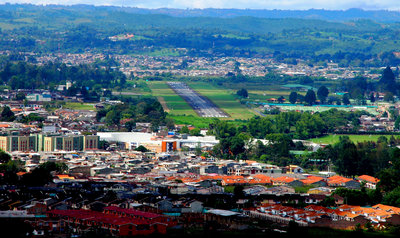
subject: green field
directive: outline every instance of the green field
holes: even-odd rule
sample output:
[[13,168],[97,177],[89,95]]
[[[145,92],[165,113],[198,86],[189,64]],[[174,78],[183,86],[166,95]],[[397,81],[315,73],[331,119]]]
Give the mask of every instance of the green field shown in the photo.
[[[213,122],[214,118],[205,118],[199,117],[193,109],[179,96],[171,89],[168,86],[165,81],[150,81],[146,83],[151,90],[151,95],[157,98],[163,106],[164,110],[168,112],[168,117],[173,118],[176,124],[188,124],[203,128],[207,128],[209,124]],[[228,118],[219,118],[223,120],[246,120],[257,114],[251,109],[241,104],[234,96],[235,91],[220,88],[209,83],[201,82],[188,82],[188,85],[198,92],[202,95],[207,97],[223,110],[231,116]]]
[[222,88],[218,87],[209,83],[203,82],[188,82],[187,84],[193,89],[202,95],[208,98],[224,111],[230,115],[230,119],[234,119],[245,120],[252,117],[257,114],[252,110],[243,105],[236,99],[234,95],[237,92],[233,90],[229,90]]
[[178,95],[171,89],[169,87],[166,83],[167,82],[159,81],[151,81],[146,83],[148,84],[148,85],[151,90],[154,97],[157,97],[160,102],[163,106],[165,111],[166,111],[170,114],[179,115],[190,115],[197,116],[197,115],[193,109]]
[[319,105],[313,106],[304,106],[298,105],[294,106],[288,106],[284,104],[280,104],[282,105],[276,105],[276,107],[278,107],[285,111],[304,111],[321,112],[330,110],[334,108],[339,110],[350,111],[358,110],[365,111],[373,115],[378,115],[379,113],[376,108],[369,107],[369,108],[361,106],[359,107],[331,107],[317,106]]
[[94,104],[85,103],[73,102],[68,102],[62,107],[65,108],[77,110],[95,110]]
[[[342,136],[349,136],[350,139],[355,143],[367,141],[377,141],[379,137],[383,136],[387,136],[388,141],[391,136],[392,135],[338,135],[334,134],[334,135],[323,136],[323,137],[311,139],[309,140],[315,143],[330,144],[334,144],[338,142],[339,142],[339,137]],[[393,135],[397,138],[400,137],[400,135]]]

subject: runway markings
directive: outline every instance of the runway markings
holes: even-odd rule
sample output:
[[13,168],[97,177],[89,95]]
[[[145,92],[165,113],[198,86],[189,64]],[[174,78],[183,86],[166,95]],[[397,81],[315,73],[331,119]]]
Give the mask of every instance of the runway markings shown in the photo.
[[182,97],[195,111],[200,117],[229,117],[229,115],[224,112],[211,101],[207,98],[199,94],[188,86],[187,84],[180,82],[167,82],[168,86],[178,95]]

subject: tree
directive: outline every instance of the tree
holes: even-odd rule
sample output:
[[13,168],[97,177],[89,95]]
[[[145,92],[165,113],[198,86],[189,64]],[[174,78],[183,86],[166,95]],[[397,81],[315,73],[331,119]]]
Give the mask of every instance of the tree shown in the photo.
[[379,82],[380,86],[381,86],[381,90],[385,90],[389,91],[393,93],[397,90],[396,89],[395,75],[391,69],[390,66],[387,66],[384,70],[382,74],[382,76]]
[[322,86],[318,89],[317,94],[317,95],[319,99],[322,102],[320,103],[325,103],[325,101],[329,94],[329,92],[328,88],[324,87],[326,86]]
[[142,153],[147,152],[150,151],[145,147],[142,145],[141,145],[135,149],[135,151],[144,152]]
[[370,98],[370,102],[373,103],[375,102],[375,97],[373,93],[371,93]]
[[190,130],[190,132],[189,132],[191,136],[199,136],[202,134],[200,132],[202,131],[198,128],[193,128],[195,129]]
[[349,105],[350,104],[349,95],[348,94],[344,94],[342,100],[344,105]]
[[4,151],[0,151],[0,163],[4,164],[5,163],[9,163],[7,162],[11,160],[11,158],[10,154],[8,154],[8,153]]
[[111,125],[115,125],[119,126],[120,119],[120,115],[117,111],[113,110],[109,111],[106,115],[105,120],[107,124]]
[[243,89],[238,90],[236,94],[240,97],[245,98],[249,97],[248,96],[248,91],[246,89],[242,88]]
[[189,130],[187,126],[183,126],[180,131],[181,134],[188,134],[189,132]]
[[348,136],[341,136],[338,143],[336,144],[335,144],[334,148],[337,153],[333,161],[336,167],[338,173],[347,176],[354,176],[358,174],[358,170],[360,161],[360,157],[357,150],[356,145],[350,140]]
[[385,195],[383,199],[383,203],[389,205],[399,207],[400,205],[400,187],[398,187],[393,190]]
[[23,175],[22,179],[22,183],[29,186],[41,186],[46,184],[50,182],[53,178],[51,172],[55,171],[58,172],[64,172],[68,168],[65,164],[61,163],[49,162],[45,162],[35,169],[30,173]]
[[394,125],[395,129],[400,130],[400,116],[398,117],[397,118]]
[[195,148],[195,155],[200,156],[202,154],[202,150],[201,145],[202,144],[198,143]]
[[23,92],[19,92],[18,94],[17,92],[15,99],[18,101],[23,101],[26,97],[24,93]]
[[2,113],[0,115],[0,119],[3,121],[14,121],[15,117],[14,113],[11,110],[8,106],[5,106],[3,109]]
[[295,104],[297,100],[298,95],[297,92],[291,92],[289,96],[289,100],[291,104]]
[[394,100],[394,96],[392,92],[387,91],[385,94],[384,99],[384,101],[391,102],[395,101]]
[[309,105],[313,105],[314,104],[316,100],[316,96],[314,91],[311,89],[309,89],[306,94],[305,98],[305,102],[309,104]]

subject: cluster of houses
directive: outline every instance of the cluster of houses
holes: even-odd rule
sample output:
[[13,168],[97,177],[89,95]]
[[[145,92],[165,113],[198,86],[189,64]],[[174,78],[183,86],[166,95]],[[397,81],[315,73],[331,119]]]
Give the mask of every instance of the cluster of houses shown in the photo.
[[389,225],[400,225],[400,208],[396,207],[379,204],[369,207],[342,205],[334,209],[315,205],[308,205],[303,209],[286,206],[279,204],[263,204],[255,209],[250,209],[245,212],[252,217],[257,217],[263,219],[274,221],[278,221],[282,223],[287,223],[291,221],[294,221],[303,226],[310,226],[314,227],[318,226],[323,227],[329,227],[339,229],[354,229],[358,223],[363,226],[369,223],[379,229]]
[[[176,221],[169,217],[160,214],[130,209],[126,209],[114,206],[108,206],[110,207],[105,207],[103,212],[99,212],[90,210],[85,210],[81,209],[77,210],[53,210],[48,212],[49,218],[58,218],[63,220],[63,225],[65,226],[76,227],[78,233],[80,233],[80,229],[84,230],[93,227],[103,230],[104,233],[116,236],[150,235],[154,233],[161,234],[166,234],[167,227],[176,226]],[[57,228],[62,229],[61,224]]]
[[377,116],[377,117],[362,115],[360,118],[360,127],[359,131],[362,132],[372,132],[370,131],[379,132],[389,132],[394,131],[394,124],[395,124],[394,120],[393,120],[388,117],[381,117]]
[[[239,68],[242,74],[252,76],[264,76],[268,71],[272,70],[281,74],[296,76],[309,76],[324,77],[335,80],[341,78],[353,78],[358,75],[363,74],[364,77],[375,79],[379,78],[381,74],[372,73],[364,69],[340,67],[337,63],[329,63],[325,66],[311,66],[301,60],[297,60],[297,64],[276,63],[272,57],[262,58],[253,57],[249,58],[239,57],[215,57],[211,58],[203,57],[179,56],[172,57],[172,56],[155,57],[142,55],[133,57],[128,55],[110,55],[122,65],[121,70],[129,74],[133,72],[138,76],[147,76],[158,75],[164,73],[170,73],[189,76],[211,75],[224,76],[228,73],[234,71],[235,62],[240,62]],[[50,61],[60,61],[68,65],[90,64],[99,59],[102,60],[107,56],[103,54],[86,52],[82,54],[77,54],[57,53],[46,55],[37,55],[27,52],[26,54],[35,57],[38,64],[43,64]],[[124,35],[111,36],[110,39],[114,41],[130,39],[135,36],[132,34],[122,34]],[[174,50],[183,55],[189,50],[185,48],[178,48]],[[184,61],[188,63],[188,67],[182,69],[178,67]]]

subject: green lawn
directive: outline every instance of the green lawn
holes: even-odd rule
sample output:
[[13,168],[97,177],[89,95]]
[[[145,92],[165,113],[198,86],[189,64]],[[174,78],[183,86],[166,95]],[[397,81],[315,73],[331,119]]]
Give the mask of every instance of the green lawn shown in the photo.
[[[329,144],[333,144],[338,142],[340,136],[349,136],[350,139],[355,143],[367,141],[377,141],[379,137],[384,136],[382,135],[328,135],[323,137],[311,139],[309,140],[315,143]],[[386,136],[388,139],[392,136],[390,135],[383,135]],[[393,135],[396,137],[400,137],[399,135]]]

